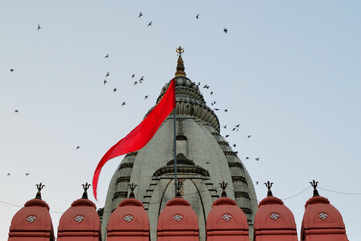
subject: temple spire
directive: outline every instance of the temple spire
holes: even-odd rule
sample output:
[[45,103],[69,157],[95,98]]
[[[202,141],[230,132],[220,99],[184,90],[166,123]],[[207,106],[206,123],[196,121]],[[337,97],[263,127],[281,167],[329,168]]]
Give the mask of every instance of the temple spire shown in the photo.
[[268,197],[272,197],[273,195],[271,189],[273,185],[273,183],[269,181],[265,182],[267,183],[264,183],[267,189],[267,195]]
[[131,193],[130,191],[129,198],[134,199],[135,199],[135,195],[134,191],[137,186],[136,184],[132,183],[127,185],[129,186]]
[[315,180],[311,180],[313,181],[311,182],[310,183],[314,190],[313,191],[313,197],[315,197],[319,196],[319,193],[317,189],[318,185],[319,182]]
[[42,198],[41,193],[42,189],[46,186],[44,185],[40,182],[39,184],[36,184],[37,191],[35,199],[39,199],[42,200]]
[[226,189],[228,185],[228,182],[227,184],[224,180],[221,184],[220,182],[219,184],[222,190],[221,197],[227,197]]
[[180,45],[176,50],[176,51],[178,54],[177,68],[176,69],[175,77],[183,76],[184,77],[186,76],[184,64],[182,57],[182,52],[183,54],[184,50]]
[[82,199],[88,199],[88,193],[87,192],[89,188],[91,185],[90,184],[86,182],[87,183],[83,184],[82,183],[83,191]]

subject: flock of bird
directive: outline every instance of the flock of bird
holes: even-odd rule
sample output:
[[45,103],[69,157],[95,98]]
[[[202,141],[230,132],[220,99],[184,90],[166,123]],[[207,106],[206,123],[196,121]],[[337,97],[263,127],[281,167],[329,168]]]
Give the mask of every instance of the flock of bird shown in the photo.
[[[133,86],[139,85],[143,84],[144,80],[144,76],[140,76],[137,80],[135,75],[137,74],[133,73],[129,76],[131,77]],[[104,86],[108,86],[110,82],[110,78],[111,74],[110,72],[106,72],[104,77],[103,84]],[[239,130],[240,124],[236,124],[236,125],[228,129],[226,124],[222,127],[226,130],[230,130],[233,133],[238,132]],[[217,103],[216,101],[212,101],[210,104],[213,108],[214,111],[220,111],[229,112],[228,108],[218,108],[214,107]],[[202,89],[209,90],[208,94],[212,97],[214,97],[214,91],[210,89],[210,85],[206,84],[204,84]],[[153,23],[153,21],[151,20],[146,22],[146,27],[151,27]],[[36,31],[40,32],[43,28],[39,23],[36,27]],[[226,35],[229,31],[229,28],[223,27],[223,31]],[[104,59],[109,59],[111,55],[109,54],[111,53],[107,53],[104,55]],[[139,12],[138,17],[139,18],[144,18],[143,12]],[[112,92],[117,92],[119,88],[113,87],[112,88]],[[197,21],[198,20],[200,19],[200,15],[198,12],[195,17]],[[127,102],[122,100],[121,105],[122,106],[126,106]],[[79,150],[81,146],[77,145],[73,148],[76,150]],[[143,100],[147,100],[149,97],[149,95],[145,95]],[[200,89],[201,87],[201,82],[196,83]],[[227,134],[226,133],[225,138],[229,138],[231,134]],[[10,72],[14,72],[15,70],[14,68],[10,68]],[[15,109],[14,111],[15,113],[19,113],[19,109]],[[254,160],[258,161],[261,159],[257,156]],[[25,173],[25,176],[29,176],[31,174],[29,173]],[[246,160],[250,159],[250,157],[246,156],[245,158]],[[253,136],[249,135],[247,137],[248,139],[252,137]],[[11,173],[7,173],[7,177],[11,175]],[[231,145],[235,148],[236,148],[236,144]]]

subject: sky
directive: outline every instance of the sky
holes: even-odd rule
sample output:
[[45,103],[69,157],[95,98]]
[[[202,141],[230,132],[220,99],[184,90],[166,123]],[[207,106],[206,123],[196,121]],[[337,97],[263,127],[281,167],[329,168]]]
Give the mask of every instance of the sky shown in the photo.
[[[306,200],[312,196],[312,189],[308,182],[316,178],[320,184],[320,194],[326,197],[342,213],[349,240],[360,240],[361,190],[359,177],[361,149],[361,47],[361,2],[328,0],[310,1],[263,0],[259,1],[230,0],[168,1],[155,0],[149,1],[81,0],[73,1],[18,0],[0,2],[0,214],[0,238],[6,241],[11,218],[24,203],[35,196],[35,183],[46,183],[43,198],[50,206],[55,230],[61,215],[82,193],[81,184],[92,179],[94,168],[106,150],[136,126],[153,105],[162,88],[174,75],[177,57],[175,50],[180,44],[185,50],[183,57],[187,75],[192,81],[210,85],[215,94],[211,96],[209,90],[201,89],[208,104],[216,99],[218,108],[228,108],[229,112],[217,112],[221,125],[240,125],[240,131],[230,136],[229,143],[237,145],[236,150],[253,179],[261,183],[255,187],[259,201],[266,196],[266,190],[262,182],[269,180],[274,182],[273,193],[284,201],[294,214],[299,233]],[[104,167],[99,182],[97,207],[103,207],[110,179],[122,158],[115,158]],[[144,84],[135,86],[133,82],[144,75]],[[107,85],[103,84],[105,73],[110,72]],[[230,134],[222,128],[222,135]],[[222,28],[229,28],[226,35]],[[138,18],[140,10],[144,16]],[[42,29],[36,31],[38,23]],[[103,58],[109,52],[110,58]],[[151,20],[152,26],[146,27]]]

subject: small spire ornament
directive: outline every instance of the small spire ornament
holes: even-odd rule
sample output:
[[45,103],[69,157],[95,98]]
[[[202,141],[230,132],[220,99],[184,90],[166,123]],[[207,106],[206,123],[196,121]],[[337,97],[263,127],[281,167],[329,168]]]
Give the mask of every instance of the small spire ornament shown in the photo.
[[183,191],[183,180],[181,179],[177,179],[175,180],[176,182],[176,197],[182,197]]
[[219,183],[220,186],[222,190],[221,197],[227,197],[226,189],[228,185],[228,183],[224,181],[221,182],[223,183]]
[[42,189],[46,186],[44,185],[40,182],[39,184],[36,184],[37,191],[35,199],[39,199],[42,200],[42,198],[41,193]]
[[134,190],[136,189],[137,185],[133,183],[127,185],[129,186],[131,193],[130,191],[129,198],[134,199],[135,199],[135,195]]
[[177,67],[176,70],[175,77],[183,76],[184,77],[186,76],[184,64],[182,57],[182,53],[184,53],[184,49],[180,46],[176,49],[176,51],[178,55]]
[[92,184],[90,184],[86,182],[87,183],[83,184],[82,185],[84,191],[83,192],[82,199],[88,199],[88,193],[87,192],[91,185]]
[[269,181],[265,182],[267,183],[264,183],[268,190],[267,192],[267,196],[269,197],[273,196],[271,189],[273,185],[273,183]]
[[309,182],[313,188],[314,189],[313,192],[313,197],[315,197],[320,196],[318,190],[317,191],[317,187],[319,183],[319,182],[315,180],[312,180],[312,182]]

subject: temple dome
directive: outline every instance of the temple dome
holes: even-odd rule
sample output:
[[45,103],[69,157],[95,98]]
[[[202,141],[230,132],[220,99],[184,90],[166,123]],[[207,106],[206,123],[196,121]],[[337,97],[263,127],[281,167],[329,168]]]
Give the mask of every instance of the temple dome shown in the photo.
[[[177,70],[175,79],[176,103],[176,153],[179,160],[177,171],[178,177],[184,181],[183,189],[184,199],[188,201],[198,217],[200,241],[206,241],[206,219],[214,201],[220,197],[219,184],[224,181],[230,184],[227,189],[228,196],[235,201],[245,214],[250,228],[250,236],[252,236],[253,220],[258,205],[255,191],[252,180],[245,167],[228,143],[220,134],[220,123],[214,111],[208,107],[197,85],[185,76],[184,69],[181,65]],[[157,222],[161,211],[165,208],[168,201],[174,198],[174,146],[174,122],[173,115],[170,115],[162,124],[148,144],[139,151],[127,154],[119,165],[112,178],[109,186],[105,205],[102,217],[103,240],[106,235],[106,226],[113,211],[118,207],[119,203],[128,197],[129,191],[128,184],[135,183],[139,186],[135,191],[136,196],[142,203],[149,216],[151,240],[155,241],[157,236]],[[157,101],[163,96],[169,84],[166,82]]]

